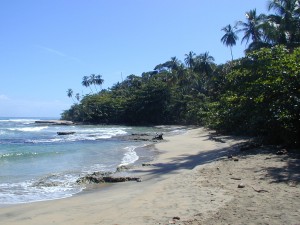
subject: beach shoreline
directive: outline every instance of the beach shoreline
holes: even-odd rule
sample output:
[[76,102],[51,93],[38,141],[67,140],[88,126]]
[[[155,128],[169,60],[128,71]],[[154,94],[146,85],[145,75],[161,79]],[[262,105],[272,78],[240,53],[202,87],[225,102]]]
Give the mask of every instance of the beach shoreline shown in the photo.
[[[155,159],[146,165],[132,168],[128,173],[142,178],[142,182],[125,182],[88,190],[69,198],[24,204],[12,205],[0,208],[0,219],[5,224],[81,224],[203,224],[299,224],[300,193],[299,188],[299,159],[294,157],[279,156],[270,151],[265,150],[262,154],[249,151],[246,155],[240,154],[238,146],[246,140],[228,137],[222,137],[212,138],[211,132],[203,128],[189,129],[186,133],[164,138],[168,141],[155,144],[155,148],[160,152]],[[278,172],[282,177],[276,177],[272,172]],[[281,171],[290,173],[282,175]],[[244,187],[238,188],[241,183]]]

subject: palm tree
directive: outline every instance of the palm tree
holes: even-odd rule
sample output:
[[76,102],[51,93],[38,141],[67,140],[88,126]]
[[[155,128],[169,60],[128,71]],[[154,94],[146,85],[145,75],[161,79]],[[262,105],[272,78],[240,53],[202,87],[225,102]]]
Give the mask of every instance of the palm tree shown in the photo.
[[197,72],[205,73],[206,76],[210,76],[210,75],[213,70],[214,61],[214,57],[209,55],[209,52],[204,52],[206,53],[201,54],[198,56],[197,56],[195,61],[196,63],[195,68]]
[[67,91],[67,95],[70,99],[71,97],[74,103],[75,102],[73,98],[73,90],[72,89],[68,89]]
[[78,93],[76,93],[75,97],[79,103],[80,100],[80,94]]
[[292,47],[296,45],[300,45],[300,0],[273,0],[268,2],[268,10],[274,10],[276,14],[272,14],[268,16],[268,22],[271,28],[276,31],[275,42],[279,44],[285,44]]
[[84,76],[82,81],[82,85],[86,87],[89,87],[91,91],[92,93],[93,91],[90,86],[91,85],[90,80],[91,79],[87,76]]
[[168,83],[172,85],[176,83],[178,80],[178,73],[180,69],[181,64],[180,60],[177,59],[177,57],[171,57],[171,59],[170,60],[166,62],[167,67],[169,72],[167,76]]
[[192,51],[191,51],[187,54],[185,54],[186,58],[184,60],[187,66],[191,69],[193,69],[193,68],[195,64],[194,57],[197,55]]
[[95,80],[94,80],[96,85],[99,85],[101,90],[102,87],[103,82],[104,84],[104,79],[102,79],[102,75],[98,74],[95,78]]
[[256,9],[252,10],[251,10],[245,14],[246,18],[246,22],[239,21],[237,24],[237,26],[242,27],[237,31],[240,32],[244,32],[244,35],[241,41],[242,42],[246,41],[246,44],[248,44],[249,40],[252,39],[252,42],[256,43],[261,42],[262,42],[263,31],[262,30],[264,24],[265,18],[266,18],[264,14],[257,15],[256,10]]
[[96,76],[95,74],[91,74],[89,78],[89,82],[91,86],[93,84],[95,88],[95,89],[97,93],[97,89],[95,84]]
[[175,57],[171,57],[171,59],[170,60],[165,62],[166,63],[159,64],[155,66],[154,70],[159,72],[159,73],[167,71],[170,72],[173,70],[176,70],[180,64],[180,61]]
[[236,41],[238,40],[238,37],[235,31],[236,27],[234,27],[232,28],[230,24],[221,29],[225,32],[225,33],[223,37],[221,38],[221,42],[227,46],[227,47],[229,46],[230,48],[232,60],[233,62],[233,59],[232,46],[236,45]]
[[175,57],[171,57],[171,61],[170,59],[171,65],[171,69],[173,70],[177,70],[180,64],[180,60],[178,60],[176,56]]

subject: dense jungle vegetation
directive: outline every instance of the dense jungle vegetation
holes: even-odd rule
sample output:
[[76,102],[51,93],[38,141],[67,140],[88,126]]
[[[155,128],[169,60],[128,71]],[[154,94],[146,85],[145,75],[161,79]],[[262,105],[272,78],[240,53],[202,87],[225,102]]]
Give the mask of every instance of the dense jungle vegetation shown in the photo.
[[[203,125],[223,132],[245,134],[258,136],[274,143],[283,143],[294,146],[300,144],[300,0],[273,0],[268,2],[270,15],[257,14],[255,9],[246,13],[246,21],[240,21],[232,26],[228,25],[223,28],[224,35],[220,40],[231,49],[238,41],[238,32],[243,34],[241,42],[247,42],[247,47],[244,57],[234,60],[231,50],[232,59],[224,64],[218,65],[214,63],[214,58],[207,52],[198,55],[191,51],[185,55],[184,63],[174,57],[154,67],[153,71],[145,72],[140,76],[130,75],[123,81],[115,84],[111,88],[99,91],[95,88],[104,82],[101,75],[84,76],[82,83],[85,87],[91,88],[91,93],[84,96],[75,95],[74,104],[62,113],[62,119],[85,123],[104,124],[150,125],[163,124],[184,124]],[[73,90],[68,89],[68,96],[73,99]]]

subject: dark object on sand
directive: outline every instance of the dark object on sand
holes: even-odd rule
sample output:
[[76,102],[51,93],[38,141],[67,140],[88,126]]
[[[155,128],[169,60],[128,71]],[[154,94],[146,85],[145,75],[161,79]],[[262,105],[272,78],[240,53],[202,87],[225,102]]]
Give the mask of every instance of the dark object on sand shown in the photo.
[[163,140],[163,133],[158,134],[158,132],[153,139],[154,140]]
[[284,155],[288,153],[289,152],[285,149],[282,149],[278,151],[277,150],[276,155]]
[[238,185],[238,188],[244,188],[245,186],[245,184],[241,183]]
[[77,132],[69,131],[67,132],[57,132],[58,135],[71,135],[76,133]]

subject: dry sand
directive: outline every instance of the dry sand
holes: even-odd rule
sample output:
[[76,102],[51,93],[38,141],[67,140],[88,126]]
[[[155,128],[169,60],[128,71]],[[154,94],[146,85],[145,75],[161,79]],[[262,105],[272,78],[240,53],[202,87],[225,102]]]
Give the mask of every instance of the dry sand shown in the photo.
[[[215,139],[203,128],[189,130],[186,134],[165,138],[169,141],[155,145],[161,154],[151,165],[133,169],[133,176],[142,176],[142,182],[128,182],[88,191],[70,198],[50,201],[16,205],[0,208],[0,218],[1,224],[29,224],[33,225],[62,224],[82,225],[87,224],[113,224],[126,225],[135,224],[139,225],[146,224],[300,224],[300,161],[299,156],[293,154],[277,156],[272,149],[262,148],[241,153],[238,146],[241,140],[224,137]],[[233,159],[228,159],[227,155],[234,155]],[[242,183],[245,187],[237,188]]]

